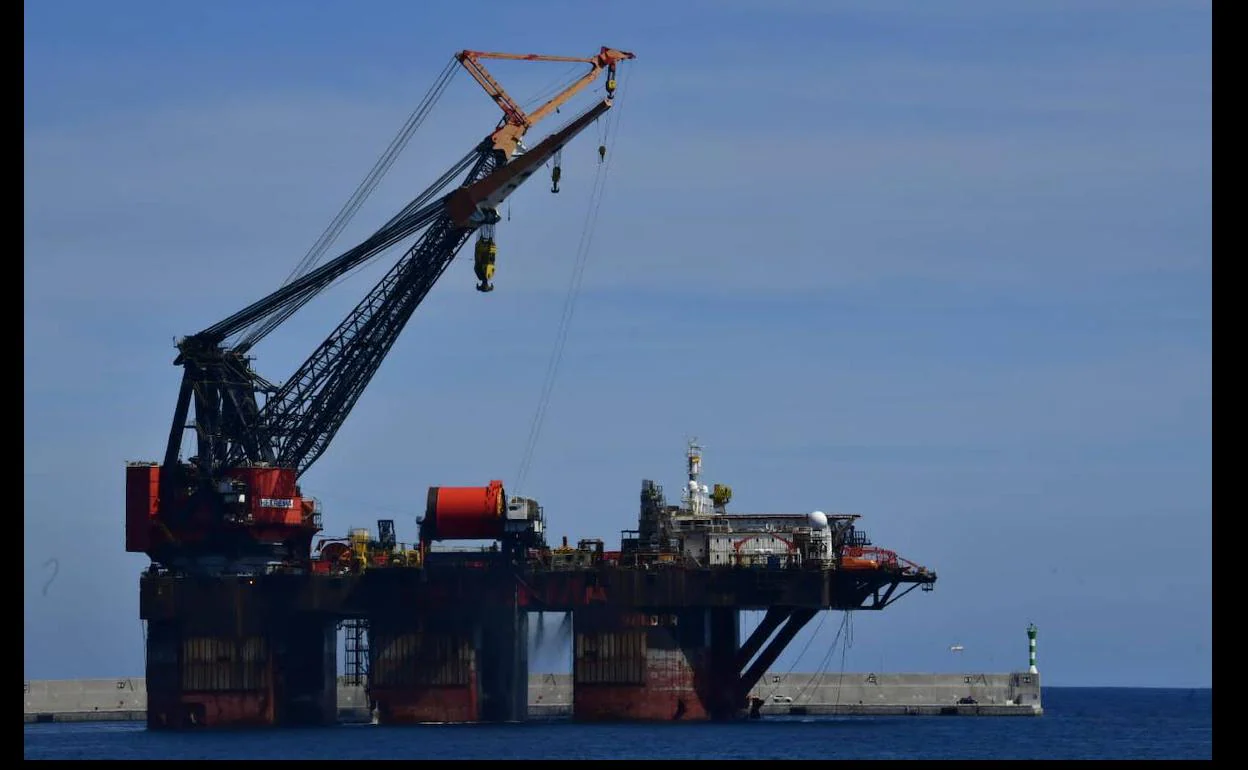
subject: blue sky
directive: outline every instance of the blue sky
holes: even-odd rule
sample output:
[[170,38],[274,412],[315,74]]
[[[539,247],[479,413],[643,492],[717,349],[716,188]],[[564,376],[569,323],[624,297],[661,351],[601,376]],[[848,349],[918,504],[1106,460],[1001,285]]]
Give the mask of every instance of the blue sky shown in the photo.
[[[214,323],[278,287],[346,200],[456,50],[592,55],[603,44],[632,51],[614,111],[565,150],[560,195],[539,175],[515,195],[498,235],[501,250],[494,294],[475,293],[470,260],[457,259],[419,309],[328,451],[302,479],[324,505],[327,535],[394,517],[400,539],[413,539],[428,485],[515,484],[584,236],[589,238],[584,272],[524,491],[543,502],[552,536],[617,538],[634,525],[641,478],[679,490],[687,436],[706,444],[706,479],[732,485],[734,511],[856,511],[875,542],[939,572],[938,585],[878,613],[854,613],[852,647],[833,648],[839,613],[812,622],[775,666],[776,670],[1005,671],[1026,665],[1026,623],[1036,622],[1046,685],[1211,686],[1211,3],[1158,0],[916,3],[761,0],[522,4],[427,2],[41,2],[25,4],[24,667],[26,678],[112,677],[144,671],[136,582],[146,557],[123,552],[123,463],[160,457],[177,393],[173,340]],[[343,249],[369,233],[494,127],[497,108],[463,72],[337,245]],[[394,261],[390,253],[311,304],[256,349],[256,370],[276,382],[289,375]],[[564,65],[506,63],[490,68],[522,100],[569,73]],[[595,226],[586,228],[603,129],[611,159]]]

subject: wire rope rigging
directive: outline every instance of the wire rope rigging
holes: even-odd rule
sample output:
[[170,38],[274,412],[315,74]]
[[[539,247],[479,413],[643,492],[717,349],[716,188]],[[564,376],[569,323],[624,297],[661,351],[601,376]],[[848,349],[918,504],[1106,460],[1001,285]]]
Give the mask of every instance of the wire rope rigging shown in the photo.
[[[584,222],[574,257],[568,287],[557,326],[551,353],[547,364],[538,400],[523,449],[516,476],[515,489],[519,494],[527,480],[553,392],[588,260],[606,183],[614,154],[607,158],[606,150],[609,138],[617,136],[623,108],[622,97],[615,113],[614,125],[606,120],[600,130],[598,151],[599,159],[591,189]],[[557,186],[559,166],[554,166],[552,176]],[[623,79],[630,77],[627,72]]]

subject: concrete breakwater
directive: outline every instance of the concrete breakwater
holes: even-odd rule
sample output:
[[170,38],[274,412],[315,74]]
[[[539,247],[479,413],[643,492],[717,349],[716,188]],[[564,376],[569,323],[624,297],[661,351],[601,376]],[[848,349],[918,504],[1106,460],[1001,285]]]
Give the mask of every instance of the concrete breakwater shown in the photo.
[[[760,715],[924,715],[1041,716],[1040,674],[1014,673],[927,674],[923,673],[778,673],[764,675],[749,695],[761,701]],[[144,721],[146,717],[146,690],[144,678],[115,679],[33,680],[24,681],[24,722],[105,721]],[[529,717],[534,718],[566,718],[572,715],[572,677],[568,674],[531,674],[528,689]],[[371,719],[366,689],[341,678],[339,682],[337,700],[340,722],[365,722]]]

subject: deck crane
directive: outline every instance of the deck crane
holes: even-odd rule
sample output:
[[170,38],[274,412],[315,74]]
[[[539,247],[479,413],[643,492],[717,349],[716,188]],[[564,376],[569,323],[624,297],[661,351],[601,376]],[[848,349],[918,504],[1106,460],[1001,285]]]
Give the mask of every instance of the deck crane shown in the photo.
[[[361,243],[212,326],[178,340],[175,363],[183,372],[163,462],[128,463],[126,486],[126,551],[146,553],[162,567],[189,572],[248,572],[272,563],[305,564],[321,520],[313,499],[304,497],[297,480],[323,454],[418,305],[474,232],[480,232],[473,263],[481,291],[491,291],[496,249],[493,230],[501,203],[574,137],[612,107],[617,65],[634,54],[605,47],[589,58],[461,51],[454,57],[499,105],[504,115],[495,129],[419,196]],[[280,386],[265,379],[252,368],[251,346],[316,294],[358,265],[419,232],[419,238],[289,378]],[[588,63],[589,71],[533,112],[525,113],[486,69],[482,61],[492,59]],[[521,143],[528,130],[605,72],[605,97],[530,149]],[[196,453],[186,461],[181,456],[183,434],[194,431]],[[226,342],[237,334],[259,328],[235,345]],[[445,191],[458,178],[459,186]]]

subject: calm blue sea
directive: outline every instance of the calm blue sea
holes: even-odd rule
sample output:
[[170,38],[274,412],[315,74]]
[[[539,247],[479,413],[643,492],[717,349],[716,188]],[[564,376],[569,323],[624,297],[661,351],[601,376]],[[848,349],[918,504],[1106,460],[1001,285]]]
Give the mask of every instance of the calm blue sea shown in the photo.
[[141,723],[70,723],[25,725],[24,750],[25,759],[552,759],[879,759],[902,758],[1030,759],[1212,759],[1212,689],[1044,688],[1042,717],[773,717],[739,723],[581,724],[563,720],[501,725],[428,725],[397,727],[353,725],[314,729],[277,729],[173,734],[147,731]]

